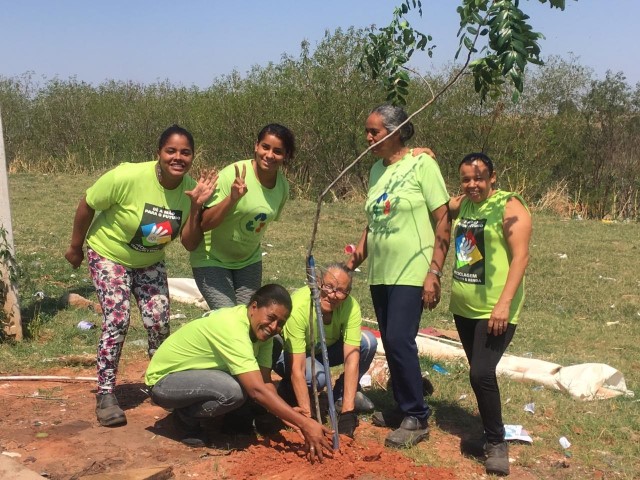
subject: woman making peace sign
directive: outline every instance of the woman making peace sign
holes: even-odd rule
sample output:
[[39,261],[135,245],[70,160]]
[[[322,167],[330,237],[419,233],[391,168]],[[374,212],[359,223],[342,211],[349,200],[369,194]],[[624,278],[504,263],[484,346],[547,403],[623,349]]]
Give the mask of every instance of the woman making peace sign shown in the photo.
[[280,168],[286,161],[294,157],[295,145],[293,133],[287,128],[278,124],[269,124],[260,131],[254,150],[254,159],[240,161],[226,167],[220,173],[217,189],[203,212],[201,226],[204,235],[198,246],[191,253],[190,260],[196,285],[212,310],[247,303],[253,293],[262,285],[262,255],[260,243],[268,224],[278,219],[289,194],[289,186]]

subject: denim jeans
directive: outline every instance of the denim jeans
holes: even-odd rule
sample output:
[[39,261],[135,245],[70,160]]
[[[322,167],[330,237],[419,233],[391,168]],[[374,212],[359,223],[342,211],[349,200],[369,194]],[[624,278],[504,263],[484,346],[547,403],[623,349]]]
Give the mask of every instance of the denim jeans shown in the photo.
[[[358,380],[368,371],[377,349],[377,340],[373,333],[365,330],[361,331],[360,354]],[[326,385],[326,377],[321,354],[316,355],[314,360],[309,353],[307,353],[305,370],[307,386],[312,388],[311,362],[315,361],[316,364],[315,368],[317,388],[322,390]],[[343,341],[341,339],[327,348],[328,356],[330,367],[344,364],[344,358]],[[282,377],[284,382],[290,381],[291,364],[289,365],[288,355],[282,352],[273,367],[274,371]],[[343,385],[344,379],[342,374],[335,383],[333,391],[335,400],[342,398],[343,392]]]
[[156,404],[164,408],[180,409],[181,413],[192,418],[210,418],[223,415],[240,407],[245,403],[247,397],[244,391],[236,379],[228,373],[217,370],[187,370],[168,374],[157,382],[151,389],[151,397]]

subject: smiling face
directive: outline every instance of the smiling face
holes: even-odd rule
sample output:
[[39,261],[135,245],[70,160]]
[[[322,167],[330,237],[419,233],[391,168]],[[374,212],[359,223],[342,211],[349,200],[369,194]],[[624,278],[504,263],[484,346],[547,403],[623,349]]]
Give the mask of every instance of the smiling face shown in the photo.
[[287,157],[287,153],[283,141],[273,134],[267,133],[261,140],[257,142],[254,149],[255,153],[254,160],[258,169],[263,172],[273,174],[275,174],[284,162]]
[[474,160],[470,163],[463,163],[459,169],[461,185],[463,192],[469,200],[475,203],[482,202],[492,195],[496,179],[495,171],[490,173],[488,166],[480,160]]
[[173,134],[167,140],[158,152],[158,164],[160,168],[161,176],[161,184],[166,188],[174,188],[181,182],[184,175],[188,172],[192,165],[194,153],[188,138],[186,136],[178,134]]
[[336,309],[339,305],[345,301],[349,294],[351,289],[351,280],[349,276],[345,271],[335,268],[331,268],[325,273],[320,284],[320,298],[321,310],[326,313],[331,312]]
[[270,303],[262,307],[258,307],[255,301],[249,305],[247,312],[251,326],[250,335],[252,341],[265,341],[277,334],[281,332],[291,312],[283,305],[275,303]]
[[[369,145],[376,143],[389,134],[389,130],[384,125],[382,116],[377,113],[372,113],[367,119],[365,125],[366,139]],[[375,147],[371,150],[374,155],[383,158],[388,158],[393,153],[397,151],[402,145],[399,137],[399,133],[396,131],[394,135],[386,140],[381,144]]]

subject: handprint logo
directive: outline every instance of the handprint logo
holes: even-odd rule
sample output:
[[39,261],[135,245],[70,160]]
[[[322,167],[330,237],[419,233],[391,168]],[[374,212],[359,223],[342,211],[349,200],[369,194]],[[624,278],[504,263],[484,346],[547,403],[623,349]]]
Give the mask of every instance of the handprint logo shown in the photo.
[[464,235],[461,235],[456,238],[456,256],[458,268],[466,264],[472,265],[482,259],[482,255],[477,247],[477,242],[475,237],[471,231],[467,231]]
[[145,225],[141,227],[143,235],[143,243],[146,245],[157,245],[171,242],[171,226],[169,222],[163,222],[161,223]]

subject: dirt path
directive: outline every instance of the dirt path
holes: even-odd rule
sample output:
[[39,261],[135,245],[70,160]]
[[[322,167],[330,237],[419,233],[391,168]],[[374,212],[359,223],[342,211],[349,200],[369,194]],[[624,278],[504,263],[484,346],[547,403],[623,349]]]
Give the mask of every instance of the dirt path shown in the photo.
[[[73,480],[85,475],[172,464],[176,479],[257,479],[268,480],[305,479],[357,479],[362,480],[427,478],[432,480],[485,478],[482,464],[459,454],[459,438],[435,429],[429,440],[418,447],[443,459],[437,464],[451,467],[419,466],[400,452],[385,448],[383,442],[386,431],[362,421],[354,440],[341,436],[341,450],[321,464],[310,465],[303,456],[298,433],[286,431],[274,438],[226,437],[219,436],[214,439],[217,448],[189,448],[176,440],[165,410],[152,404],[141,389],[146,360],[123,360],[117,394],[129,420],[126,426],[111,429],[100,427],[95,420],[94,384],[88,383],[70,383],[18,381],[0,383],[0,449],[20,454],[17,460],[32,470],[54,480]],[[59,370],[48,373],[54,375],[95,375],[91,367],[83,371]],[[514,466],[510,479],[540,478]],[[50,399],[28,398],[37,391]],[[512,449],[511,457],[518,456],[518,447]]]

